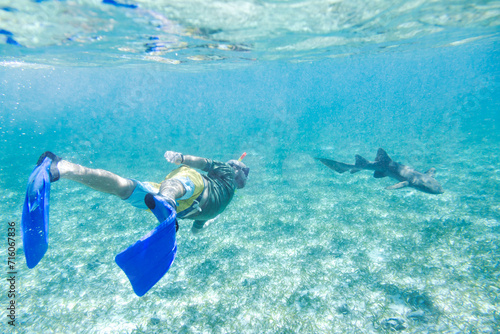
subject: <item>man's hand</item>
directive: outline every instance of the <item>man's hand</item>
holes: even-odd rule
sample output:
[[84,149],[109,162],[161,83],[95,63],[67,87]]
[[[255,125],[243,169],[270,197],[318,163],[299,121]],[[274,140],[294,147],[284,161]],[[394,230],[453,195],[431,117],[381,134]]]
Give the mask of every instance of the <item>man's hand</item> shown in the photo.
[[181,153],[172,151],[166,151],[164,155],[165,159],[169,162],[178,165],[182,163],[183,163],[184,159],[183,155]]

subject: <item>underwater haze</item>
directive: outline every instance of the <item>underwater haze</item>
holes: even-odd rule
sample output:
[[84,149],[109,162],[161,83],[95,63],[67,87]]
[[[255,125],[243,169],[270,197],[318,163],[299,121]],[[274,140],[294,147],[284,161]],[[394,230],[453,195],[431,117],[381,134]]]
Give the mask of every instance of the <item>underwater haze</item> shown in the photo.
[[[1,241],[0,333],[498,333],[500,329],[500,3],[496,1],[325,1],[220,1],[0,0],[0,129]],[[142,298],[135,295],[125,273],[115,264],[114,257],[158,225],[153,214],[133,207],[116,198],[63,179],[51,184],[49,249],[36,268],[27,269],[20,232],[21,216],[28,178],[40,154],[48,150],[75,163],[143,181],[160,182],[175,167],[162,157],[166,149],[227,162],[247,152],[244,162],[251,169],[246,188],[238,190],[228,208],[200,235],[192,235],[190,220],[179,220],[177,257],[168,273]],[[356,153],[373,162],[378,148],[383,148],[393,160],[425,173],[432,166],[445,192],[435,196],[411,188],[385,190],[399,181],[374,177],[370,171],[337,174],[314,158],[325,158],[352,164]],[[9,297],[8,238],[9,221],[16,223],[15,298]],[[15,300],[15,327],[10,324],[8,307]]]

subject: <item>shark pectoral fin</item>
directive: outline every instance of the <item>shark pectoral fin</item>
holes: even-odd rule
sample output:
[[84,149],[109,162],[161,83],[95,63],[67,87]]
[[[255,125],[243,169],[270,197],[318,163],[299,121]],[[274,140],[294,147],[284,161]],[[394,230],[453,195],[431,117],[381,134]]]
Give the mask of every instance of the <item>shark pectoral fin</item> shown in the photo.
[[409,182],[407,181],[404,181],[400,182],[396,184],[385,188],[385,189],[390,190],[399,189],[409,186]]
[[434,177],[436,172],[436,169],[434,168],[430,168],[429,170],[425,172],[425,174],[431,177]]
[[373,176],[375,177],[373,178],[382,178],[388,176],[383,172],[379,171],[375,171]]
[[354,169],[356,168],[350,170],[351,175],[352,174],[356,173],[362,170],[360,169]]

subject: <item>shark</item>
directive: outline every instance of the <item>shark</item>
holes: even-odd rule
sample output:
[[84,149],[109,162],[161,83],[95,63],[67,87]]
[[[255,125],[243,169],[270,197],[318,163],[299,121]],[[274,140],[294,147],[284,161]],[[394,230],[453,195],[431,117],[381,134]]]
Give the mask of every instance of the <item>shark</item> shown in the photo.
[[384,149],[379,148],[374,162],[371,162],[359,155],[355,155],[355,164],[349,164],[335,161],[329,159],[315,158],[331,169],[339,173],[343,173],[349,170],[351,174],[364,170],[374,170],[374,178],[380,178],[389,177],[397,180],[399,182],[385,189],[391,190],[410,187],[423,192],[431,194],[441,194],[445,192],[440,184],[435,178],[436,168],[431,168],[424,173],[419,172],[412,168],[396,162],[391,159]]

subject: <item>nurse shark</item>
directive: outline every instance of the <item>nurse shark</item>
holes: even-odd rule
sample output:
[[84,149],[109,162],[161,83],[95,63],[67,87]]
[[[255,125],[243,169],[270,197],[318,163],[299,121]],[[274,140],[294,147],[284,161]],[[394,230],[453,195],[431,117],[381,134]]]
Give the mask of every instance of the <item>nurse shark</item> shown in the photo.
[[425,173],[421,173],[409,167],[393,161],[383,149],[379,148],[374,162],[370,162],[359,155],[355,156],[355,163],[354,165],[321,158],[315,158],[338,173],[343,173],[347,171],[351,173],[355,173],[362,170],[374,170],[374,178],[382,178],[387,176],[398,180],[399,182],[385,189],[398,189],[406,187],[411,187],[423,192],[431,194],[441,194],[445,191],[434,177],[436,169],[432,168]]

